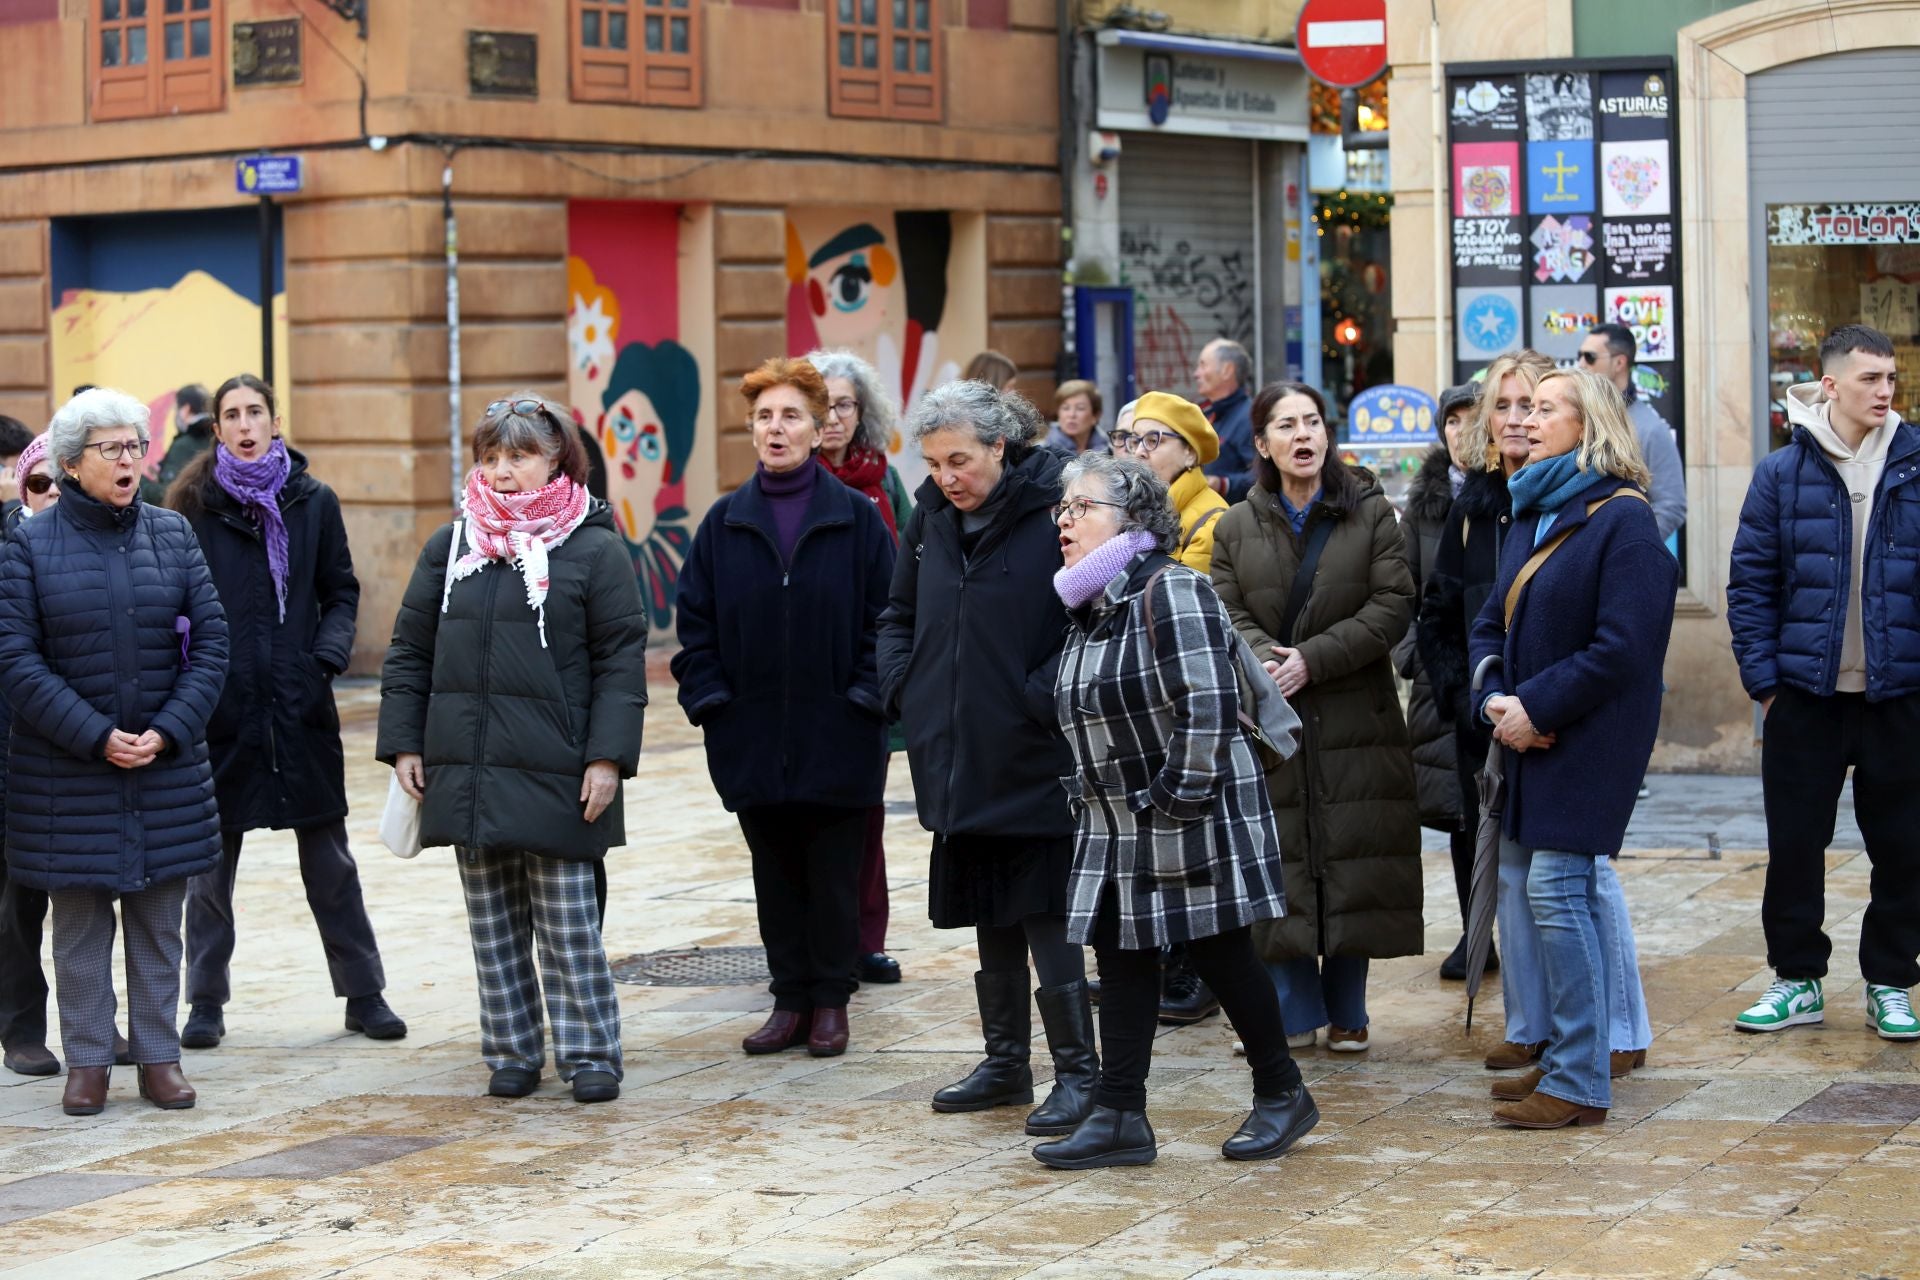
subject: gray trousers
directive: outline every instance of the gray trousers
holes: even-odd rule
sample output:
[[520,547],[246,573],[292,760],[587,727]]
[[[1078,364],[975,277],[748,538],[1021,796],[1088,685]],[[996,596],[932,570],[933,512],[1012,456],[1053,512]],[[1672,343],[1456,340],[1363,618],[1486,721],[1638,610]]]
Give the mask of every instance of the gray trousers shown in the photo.
[[[117,1008],[112,969],[116,921],[113,895],[104,891],[68,890],[49,893],[52,910],[52,947],[63,1049],[70,1067],[111,1067],[115,1059],[113,1043]],[[180,1058],[177,1022],[182,951],[181,923],[186,881],[178,880],[119,897],[128,995],[128,1040],[134,1062],[142,1064],[177,1062]]]
[[[350,997],[377,994],[385,987],[383,966],[363,897],[356,861],[350,851],[344,819],[295,829],[300,869],[308,902],[319,933],[336,997]],[[236,942],[233,895],[244,832],[223,831],[221,864],[190,880],[185,911],[188,1004],[226,1006],[231,995],[229,966]]]

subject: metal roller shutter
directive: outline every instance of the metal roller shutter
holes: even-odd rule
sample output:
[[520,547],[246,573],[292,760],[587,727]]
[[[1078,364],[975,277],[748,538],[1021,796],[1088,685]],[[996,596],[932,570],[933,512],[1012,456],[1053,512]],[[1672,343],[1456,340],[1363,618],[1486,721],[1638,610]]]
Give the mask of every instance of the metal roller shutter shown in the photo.
[[1240,139],[1130,133],[1124,134],[1118,183],[1123,282],[1135,288],[1136,364],[1139,391],[1168,390],[1192,395],[1192,370],[1202,345],[1218,336],[1228,336],[1253,350],[1258,293],[1255,248],[1255,145]]
[[1747,80],[1749,179],[1759,203],[1827,201],[1914,200],[1916,189],[1913,170],[1920,165],[1920,49],[1882,49],[1812,58],[1755,74]]

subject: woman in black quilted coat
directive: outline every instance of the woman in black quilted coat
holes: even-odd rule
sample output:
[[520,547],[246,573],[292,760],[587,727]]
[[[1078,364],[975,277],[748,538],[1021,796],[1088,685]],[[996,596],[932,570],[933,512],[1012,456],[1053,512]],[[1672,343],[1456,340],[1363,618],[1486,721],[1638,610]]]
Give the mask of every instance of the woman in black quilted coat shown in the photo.
[[49,451],[61,480],[62,498],[50,511],[15,528],[0,559],[0,660],[11,706],[6,851],[12,881],[48,892],[52,905],[54,967],[69,1074],[62,1105],[69,1115],[97,1114],[104,1107],[112,1063],[115,1001],[111,970],[116,897],[125,934],[130,1046],[142,1095],[167,1110],[193,1106],[196,1094],[180,1072],[177,1016],[185,879],[215,866],[222,849],[205,731],[227,672],[228,644],[225,619],[197,540],[183,517],[140,501],[137,480],[149,441],[147,408],[125,393],[95,388],[68,401],[48,427]]
[[565,409],[525,393],[490,404],[476,432],[461,521],[429,536],[401,604],[384,668],[376,754],[421,804],[421,843],[456,847],[480,986],[482,1043],[493,1096],[522,1097],[536,1089],[545,1057],[540,1001],[543,987],[558,1071],[581,1103],[617,1098],[622,1070],[618,1007],[601,938],[592,870],[609,848],[626,842],[619,782],[637,771],[644,708],[647,623],[629,556],[606,503],[588,496],[586,453]]

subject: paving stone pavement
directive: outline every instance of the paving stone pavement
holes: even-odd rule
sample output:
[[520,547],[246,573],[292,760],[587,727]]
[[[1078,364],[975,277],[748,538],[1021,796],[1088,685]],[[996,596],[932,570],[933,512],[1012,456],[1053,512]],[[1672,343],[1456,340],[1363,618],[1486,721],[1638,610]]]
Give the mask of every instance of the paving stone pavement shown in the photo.
[[[343,1032],[286,835],[250,836],[237,899],[240,933],[226,1043],[185,1057],[202,1099],[194,1111],[163,1113],[140,1103],[124,1070],[101,1117],[62,1116],[59,1081],[0,1075],[0,1277],[80,1278],[499,1277],[1148,1277],[1887,1277],[1920,1275],[1920,1049],[1880,1041],[1865,1026],[1854,956],[1869,872],[1850,826],[1829,855],[1828,914],[1837,959],[1825,1027],[1748,1038],[1728,1024],[1767,980],[1758,915],[1765,854],[1754,779],[1657,778],[1622,869],[1656,1032],[1647,1068],[1619,1085],[1605,1126],[1538,1134],[1493,1128],[1480,1056],[1499,1038],[1496,978],[1468,1035],[1461,989],[1436,975],[1459,927],[1443,845],[1430,842],[1427,955],[1375,965],[1373,1048],[1364,1055],[1302,1054],[1323,1122],[1283,1161],[1247,1166],[1217,1154],[1246,1107],[1250,1082],[1220,1018],[1161,1036],[1150,1093],[1161,1158],[1151,1168],[1057,1174],[1030,1160],[1016,1111],[936,1117],[926,1096],[968,1068],[978,1051],[969,938],[925,923],[924,855],[902,760],[889,789],[894,950],[907,981],[856,994],[847,1056],[745,1059],[737,1047],[771,1001],[753,987],[620,987],[628,1074],[619,1102],[581,1108],[551,1079],[524,1101],[482,1098],[470,951],[450,851],[399,862],[373,840],[387,772],[371,760],[373,688],[343,685],[355,843],[406,1041],[379,1045]],[[736,828],[707,785],[703,751],[660,684],[640,774],[626,789],[630,846],[611,858],[610,954],[757,943],[747,859]]]

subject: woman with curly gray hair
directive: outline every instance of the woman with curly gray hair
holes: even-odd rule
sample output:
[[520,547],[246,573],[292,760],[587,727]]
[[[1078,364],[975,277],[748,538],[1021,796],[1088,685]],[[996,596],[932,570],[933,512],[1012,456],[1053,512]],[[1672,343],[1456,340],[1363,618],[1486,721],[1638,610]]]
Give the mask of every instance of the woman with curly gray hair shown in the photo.
[[975,928],[981,965],[975,979],[987,1056],[968,1077],[935,1093],[933,1109],[952,1113],[1033,1102],[1028,955],[1039,977],[1037,999],[1054,1061],[1053,1095],[1026,1119],[1029,1134],[1066,1134],[1084,1118],[1098,1070],[1082,949],[1067,940],[1065,920],[1073,822],[1060,780],[1072,759],[1053,712],[1053,691],[1066,618],[1051,581],[1061,564],[1059,534],[1049,516],[1060,495],[1060,455],[1032,445],[1039,417],[1024,400],[966,380],[923,395],[907,426],[931,473],[907,522],[879,638],[880,684],[889,715],[904,721],[919,817],[934,837],[929,874],[929,913],[936,928]]
[[[878,372],[872,365],[849,351],[814,351],[807,358],[826,381],[829,411],[823,422],[816,457],[843,485],[871,499],[897,546],[900,527],[914,509],[897,469],[887,460],[897,427],[897,407],[883,389]],[[885,951],[890,912],[884,846],[885,803],[868,812],[865,847],[858,881],[859,936],[855,975],[864,983],[898,983],[902,976],[898,962]],[[896,725],[889,744],[892,751],[904,750],[905,742]]]
[[1065,466],[1063,498],[1053,511],[1065,560],[1053,583],[1070,621],[1056,692],[1055,711],[1076,758],[1069,786],[1077,819],[1068,922],[1069,939],[1094,945],[1102,978],[1101,1028],[1105,1064],[1088,1118],[1068,1137],[1034,1148],[1035,1158],[1055,1168],[1075,1169],[1151,1163],[1158,1149],[1145,1113],[1145,1092],[1160,992],[1159,948],[1182,942],[1244,1041],[1255,1084],[1253,1111],[1221,1150],[1231,1160],[1278,1157],[1314,1126],[1319,1115],[1287,1047],[1278,998],[1253,946],[1252,924],[1284,915],[1279,838],[1259,754],[1240,720],[1240,664],[1233,625],[1207,577],[1170,559],[1179,528],[1164,483],[1143,463],[1088,452]]

